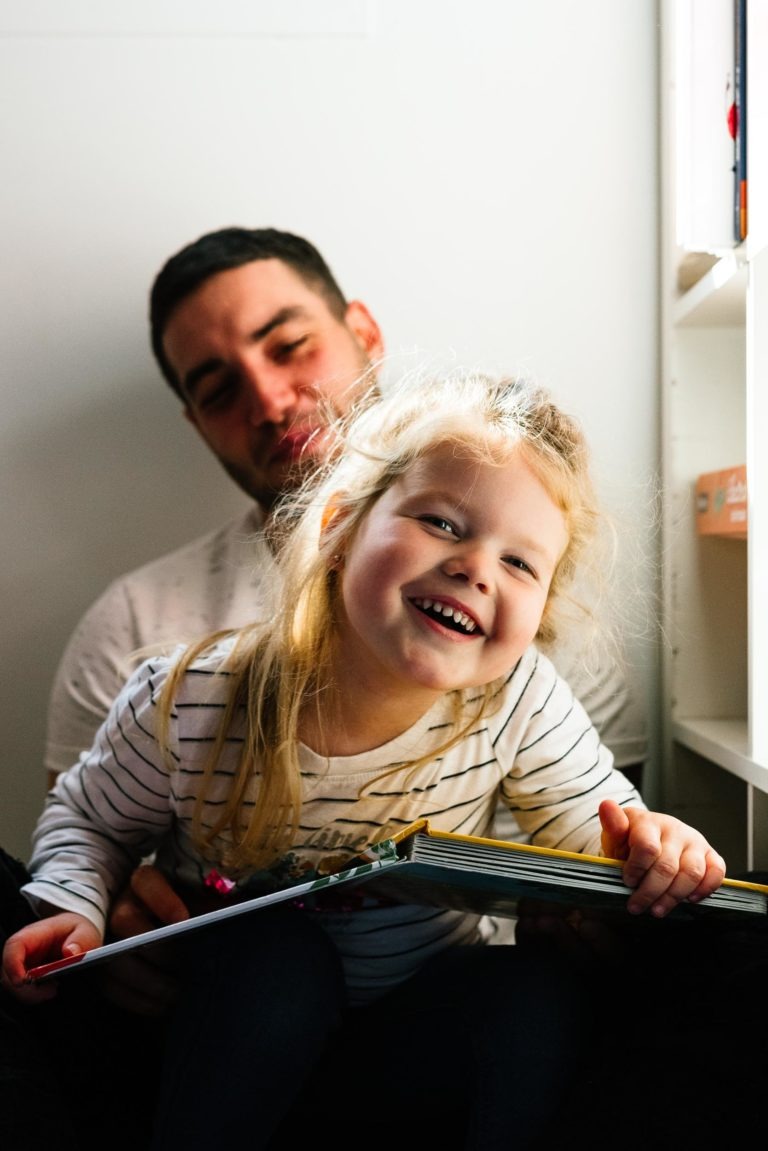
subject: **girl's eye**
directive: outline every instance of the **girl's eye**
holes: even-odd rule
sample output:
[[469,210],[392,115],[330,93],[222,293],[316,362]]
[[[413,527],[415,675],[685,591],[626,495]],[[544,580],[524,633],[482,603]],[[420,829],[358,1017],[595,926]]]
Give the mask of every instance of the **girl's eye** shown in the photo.
[[419,517],[421,521],[441,531],[451,535],[457,536],[458,534],[453,524],[442,516],[430,514],[425,514]]
[[503,558],[505,564],[522,572],[536,578],[536,574],[534,571],[524,560],[517,556],[507,556]]

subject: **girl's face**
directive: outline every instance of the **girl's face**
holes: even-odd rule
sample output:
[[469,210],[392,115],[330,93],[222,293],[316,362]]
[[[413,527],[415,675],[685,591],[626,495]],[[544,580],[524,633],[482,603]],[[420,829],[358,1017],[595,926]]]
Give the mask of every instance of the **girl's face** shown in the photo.
[[412,705],[420,687],[425,699],[459,687],[481,686],[510,671],[538,631],[553,574],[569,540],[564,515],[518,452],[505,466],[494,466],[459,457],[447,445],[424,457],[379,498],[362,524],[344,558],[338,668],[345,683],[405,696]]

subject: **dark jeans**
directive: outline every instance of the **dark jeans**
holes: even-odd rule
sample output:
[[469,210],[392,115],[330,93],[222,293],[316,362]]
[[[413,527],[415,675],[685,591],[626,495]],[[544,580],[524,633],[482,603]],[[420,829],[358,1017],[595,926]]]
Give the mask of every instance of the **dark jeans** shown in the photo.
[[[178,952],[184,994],[170,1026],[110,1008],[85,971],[62,980],[56,1001],[27,1007],[0,990],[0,1147],[5,1151],[83,1151],[108,1146],[111,1151],[191,1151],[239,1142],[253,1149],[292,1151],[306,1126],[315,1150],[406,1134],[448,1149],[551,1147],[591,1142],[597,1132],[619,1131],[622,1150],[696,1145],[697,1151],[748,1144],[748,1133],[762,1118],[762,1078],[768,1019],[768,937],[755,932],[678,930],[641,933],[620,968],[586,971],[543,946],[456,948],[427,963],[413,979],[368,1007],[348,1010],[336,950],[310,915],[284,908],[238,919],[186,938]],[[26,876],[23,866],[0,852],[0,930],[5,938],[33,916],[17,889]],[[154,1143],[149,1132],[157,1102]]]
[[[158,1023],[117,1010],[100,997],[91,977],[83,974],[62,981],[55,1000],[26,1006],[0,987],[0,1148],[4,1151],[102,1151],[137,1151],[146,1146],[162,1051]],[[29,879],[24,865],[0,849],[0,948],[10,935],[35,918],[18,888]]]
[[334,946],[308,913],[282,908],[235,920],[197,938],[169,1042],[153,1151],[177,1146],[189,1151],[224,1144],[292,1151],[304,1130],[313,1148],[335,1147],[407,1132],[411,1140],[419,1134],[444,1148],[500,1148],[539,1146],[563,1096],[579,1054],[589,1043],[593,1012],[588,983],[566,960],[544,948],[460,947],[428,962],[414,978],[368,1007],[347,1010],[340,963]]
[[607,984],[599,1020],[599,1042],[594,1050],[585,1053],[563,1113],[562,1127],[551,1146],[583,1146],[610,1133],[620,1151],[679,1151],[729,1151],[758,1145],[765,1121],[763,1100],[768,1016],[765,989],[768,984],[768,930],[713,921],[679,924],[668,922],[647,925],[661,930],[627,934],[631,945],[619,970]]
[[[75,1127],[70,1121],[68,1102],[59,1082],[54,1064],[60,1020],[65,1033],[61,1002],[50,1004],[50,1010],[40,1011],[22,1005],[4,990],[0,990],[0,1146],[11,1151],[52,1146],[68,1151],[77,1147]],[[34,918],[28,905],[17,889],[28,878],[23,865],[0,849],[0,945],[9,936]]]
[[[565,960],[547,951],[480,947],[454,949],[427,964],[417,976],[370,1007],[348,1010],[339,958],[330,940],[310,915],[288,907],[225,923],[180,942],[178,957],[183,996],[169,1026],[116,1010],[101,998],[91,973],[74,973],[61,981],[57,1000],[29,1007],[0,992],[0,1147],[5,1151],[71,1151],[109,1146],[111,1151],[211,1148],[238,1139],[251,1149],[291,1150],[306,1123],[315,1148],[405,1131],[419,1132],[445,1148],[507,1148],[511,1129],[518,1148],[540,1141],[563,1093],[578,1053],[587,1041],[592,1012],[588,985]],[[17,889],[27,879],[23,865],[0,852],[0,927],[4,939],[34,917]],[[154,1137],[149,1134],[156,1102]]]

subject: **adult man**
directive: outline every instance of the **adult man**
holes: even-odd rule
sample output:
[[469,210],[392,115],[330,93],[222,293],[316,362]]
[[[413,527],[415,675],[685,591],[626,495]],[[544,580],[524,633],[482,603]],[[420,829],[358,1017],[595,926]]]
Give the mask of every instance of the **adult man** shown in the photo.
[[[172,257],[161,270],[151,291],[151,342],[163,375],[182,402],[184,414],[233,479],[255,502],[247,516],[114,582],[83,618],[64,653],[51,696],[46,764],[51,773],[68,768],[87,746],[130,670],[130,653],[151,644],[174,642],[250,621],[260,604],[260,575],[272,560],[259,529],[282,490],[324,451],[322,405],[344,410],[360,381],[372,380],[384,346],[378,325],[361,301],[347,302],[323,258],[305,239],[271,229],[229,228],[203,236]],[[642,726],[629,710],[626,689],[613,669],[587,678],[563,656],[561,663],[621,767],[639,761],[644,753]],[[143,869],[134,880],[135,891],[162,921],[187,914],[153,869]],[[122,900],[112,921],[112,931],[128,935],[150,926],[139,905]]]
[[158,276],[151,297],[152,343],[164,376],[183,403],[183,413],[243,491],[255,501],[247,515],[113,583],[80,622],[64,654],[52,691],[45,765],[51,773],[67,769],[87,747],[128,673],[130,653],[148,644],[183,639],[221,627],[239,626],[252,618],[263,565],[271,561],[257,530],[297,465],[307,465],[323,449],[321,399],[340,409],[349,402],[352,384],[365,376],[384,349],[378,327],[362,302],[346,302],[320,254],[304,240],[286,233],[231,228],[204,236],[169,260]]

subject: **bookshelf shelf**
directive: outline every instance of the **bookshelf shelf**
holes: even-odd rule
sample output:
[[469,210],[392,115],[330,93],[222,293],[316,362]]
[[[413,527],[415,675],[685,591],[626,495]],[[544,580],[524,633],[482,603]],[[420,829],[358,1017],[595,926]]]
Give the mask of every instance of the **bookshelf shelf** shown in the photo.
[[731,254],[723,257],[691,288],[675,302],[672,314],[672,323],[682,327],[705,326],[744,327],[745,318],[748,266],[744,251],[740,249]]
[[677,719],[672,723],[672,735],[674,740],[768,795],[768,765],[757,762],[749,752],[749,725],[746,717],[731,719],[695,718]]

